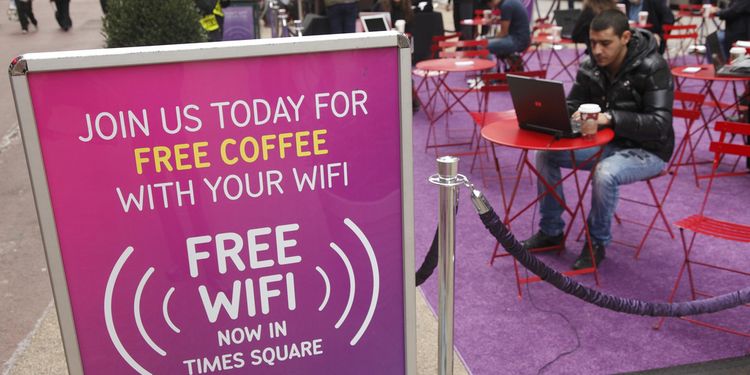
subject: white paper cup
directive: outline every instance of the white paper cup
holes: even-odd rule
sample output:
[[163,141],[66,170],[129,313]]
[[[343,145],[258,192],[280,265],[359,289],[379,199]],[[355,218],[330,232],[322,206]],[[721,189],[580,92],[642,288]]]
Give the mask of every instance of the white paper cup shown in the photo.
[[703,4],[702,13],[702,14],[704,17],[708,17],[712,8],[712,4],[708,3],[709,4]]
[[405,27],[406,21],[402,19],[398,19],[400,20],[396,20],[394,25],[397,30],[402,33],[406,32],[405,31]]
[[648,12],[646,11],[640,11],[638,14],[638,22],[640,25],[644,25],[647,24],[648,16]]
[[554,26],[550,28],[551,32],[552,40],[556,42],[561,40],[561,38],[562,26]]
[[626,9],[626,5],[621,3],[618,3],[617,5],[617,9],[621,11],[622,13],[627,14]]
[[746,48],[742,47],[732,47],[729,52],[730,56],[730,63],[733,63],[739,60],[743,59],[746,53]]
[[581,127],[581,131],[585,137],[591,137],[595,135],[597,127],[596,126],[590,127],[594,129],[593,133],[587,133],[583,130],[589,128],[584,125],[590,121],[596,122],[598,120],[598,116],[601,111],[601,107],[596,104],[586,103],[588,104],[581,104],[578,109],[581,119],[582,126]]
[[705,54],[707,49],[706,50],[706,46],[702,45],[691,45],[689,46],[688,47],[688,53],[701,54]]
[[492,14],[492,10],[488,9],[484,10],[483,11],[483,15],[484,19],[488,19],[491,18]]

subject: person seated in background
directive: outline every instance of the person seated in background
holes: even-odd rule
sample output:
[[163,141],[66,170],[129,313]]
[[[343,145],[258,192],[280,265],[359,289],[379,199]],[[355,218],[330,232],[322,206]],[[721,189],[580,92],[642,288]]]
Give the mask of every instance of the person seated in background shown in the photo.
[[[499,8],[500,12],[500,30],[496,35],[488,40],[488,50],[499,58],[513,58],[520,59],[520,56],[514,55],[527,49],[530,44],[531,38],[529,17],[525,8],[519,0],[492,0],[491,4],[493,8]],[[515,66],[522,66],[522,63],[517,61],[510,61],[510,65]]]
[[583,9],[575,25],[571,34],[571,39],[577,43],[583,43],[588,50],[589,47],[589,29],[592,19],[605,10],[612,9],[617,9],[615,0],[583,0]]
[[[579,114],[575,112],[582,103],[598,104],[602,110],[597,119],[598,128],[611,128],[615,134],[613,140],[606,145],[592,175],[591,208],[587,219],[594,259],[590,255],[587,242],[573,265],[574,269],[590,268],[595,262],[598,266],[605,257],[605,248],[611,241],[611,225],[618,199],[619,186],[643,180],[657,175],[664,169],[672,155],[674,147],[674,133],[672,125],[672,109],[674,94],[672,77],[668,64],[659,52],[653,34],[645,30],[629,28],[627,17],[616,8],[602,12],[592,20],[590,28],[590,54],[581,64],[573,86],[567,98],[568,109],[575,119]],[[561,246],[564,242],[563,206],[548,192],[540,201],[540,230],[522,243],[528,249]],[[537,151],[536,166],[542,176],[555,190],[556,194],[564,200],[560,169],[573,167],[569,151]],[[574,150],[575,160],[580,162],[593,156],[600,147]],[[538,181],[537,187],[540,195],[546,192],[545,185]],[[592,169],[590,163],[580,168]]]
[[659,45],[659,52],[663,53],[666,47],[666,43],[663,39],[663,25],[670,25],[674,24],[674,17],[672,12],[664,1],[660,0],[622,0],[621,3],[625,4],[628,19],[637,23],[639,19],[639,12],[644,11],[648,13],[647,23],[651,25],[648,30],[652,32],[656,38]]

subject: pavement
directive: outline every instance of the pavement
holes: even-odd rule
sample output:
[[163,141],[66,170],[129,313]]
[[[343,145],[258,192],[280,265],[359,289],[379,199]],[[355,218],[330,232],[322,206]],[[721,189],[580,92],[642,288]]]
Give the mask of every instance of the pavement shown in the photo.
[[[39,228],[9,80],[0,78],[0,177],[0,282],[0,375],[13,375],[67,374],[67,370],[62,342]],[[34,2],[34,12],[39,22],[39,28],[23,35],[18,21],[10,21],[3,15],[0,20],[0,60],[7,63],[23,53],[101,48],[105,45],[101,29],[101,9],[98,0],[75,0],[71,5],[72,29],[68,32],[61,31],[54,20],[52,5],[45,1]],[[417,374],[437,374],[437,320],[421,293],[416,293],[417,327]],[[454,374],[468,374],[459,358],[454,357]]]

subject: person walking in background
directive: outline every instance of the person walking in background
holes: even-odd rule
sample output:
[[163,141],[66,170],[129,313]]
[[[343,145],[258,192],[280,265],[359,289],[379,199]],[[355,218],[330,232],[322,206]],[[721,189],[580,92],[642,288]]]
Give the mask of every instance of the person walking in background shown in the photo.
[[355,32],[356,21],[358,14],[358,5],[356,0],[325,0],[326,12],[329,21],[330,33],[334,34],[339,33],[351,33]]
[[583,0],[583,9],[575,25],[571,34],[572,40],[577,43],[584,43],[587,49],[589,48],[589,27],[593,19],[602,12],[609,9],[616,9],[616,4],[615,0]]
[[18,18],[20,22],[23,33],[27,33],[28,29],[29,21],[37,29],[38,22],[33,13],[32,6],[32,0],[17,0],[16,3]]
[[59,25],[63,31],[68,31],[72,26],[72,21],[69,14],[69,6],[70,0],[51,0],[51,2],[54,2],[56,7],[55,17]]
[[223,40],[223,34],[224,14],[222,8],[222,2],[218,0],[197,0],[196,4],[202,15],[202,17],[200,21],[201,25],[208,35],[208,40],[212,42]]

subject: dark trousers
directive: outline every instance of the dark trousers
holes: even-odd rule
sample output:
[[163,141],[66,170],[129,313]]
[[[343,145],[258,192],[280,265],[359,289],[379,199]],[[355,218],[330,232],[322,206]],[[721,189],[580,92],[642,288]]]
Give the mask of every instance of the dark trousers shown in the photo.
[[358,3],[354,3],[336,4],[326,8],[327,16],[329,20],[330,32],[331,34],[340,33],[351,33],[355,32],[355,28],[358,11]]
[[57,10],[55,14],[55,17],[59,25],[62,29],[66,31],[72,27],[72,21],[69,14],[69,6],[70,0],[54,0]]
[[37,25],[37,21],[33,13],[31,0],[27,1],[17,1],[16,3],[18,16],[21,26],[23,30],[28,30],[29,20],[33,25]]

